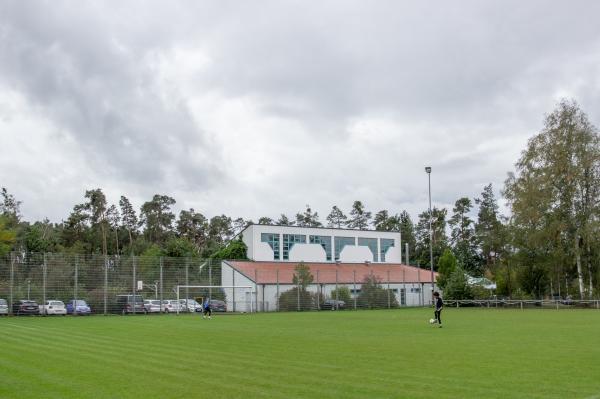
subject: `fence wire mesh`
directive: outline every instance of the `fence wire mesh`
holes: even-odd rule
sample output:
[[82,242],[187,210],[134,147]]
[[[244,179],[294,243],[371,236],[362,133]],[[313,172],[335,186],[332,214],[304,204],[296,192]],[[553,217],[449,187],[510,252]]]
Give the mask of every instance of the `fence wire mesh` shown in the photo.
[[[78,303],[84,304],[95,314],[147,313],[147,308],[144,304],[144,300],[170,301],[175,300],[177,285],[220,285],[220,261],[190,258],[145,257],[135,256],[118,256],[24,253],[13,253],[0,259],[0,299],[6,299],[8,313],[16,313],[21,301],[34,301],[42,307],[49,301],[63,301],[69,313],[79,313]],[[211,290],[207,289],[194,293],[199,297],[224,298],[224,291],[219,289]],[[189,290],[183,292],[182,299],[189,298]],[[171,309],[163,304],[162,311],[166,312]]]

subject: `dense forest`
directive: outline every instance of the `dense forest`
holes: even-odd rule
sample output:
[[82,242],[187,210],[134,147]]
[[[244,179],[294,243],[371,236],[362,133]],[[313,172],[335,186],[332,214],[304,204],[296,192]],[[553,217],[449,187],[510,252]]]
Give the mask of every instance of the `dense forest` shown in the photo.
[[[183,210],[177,215],[171,210],[176,202],[171,196],[156,194],[137,211],[126,196],[122,196],[117,204],[109,204],[101,188],[85,191],[82,203],[75,205],[66,220],[56,224],[46,220],[30,222],[21,219],[20,201],[5,188],[1,188],[0,217],[0,256],[12,251],[97,254],[216,258],[245,258],[245,247],[234,237],[250,223],[399,231],[410,249],[410,264],[430,268],[429,247],[432,236],[434,267],[441,273],[439,283],[443,288],[464,290],[466,276],[485,277],[497,284],[496,294],[508,297],[541,297],[567,291],[580,298],[597,297],[600,268],[600,142],[599,133],[574,101],[562,101],[553,112],[546,116],[543,129],[531,138],[505,183],[502,193],[509,207],[509,215],[501,215],[492,184],[484,186],[479,197],[473,199],[466,197],[457,198],[452,209],[441,208],[425,209],[414,222],[408,212],[391,210],[368,211],[362,201],[355,201],[347,214],[335,204],[323,221],[309,205],[291,218],[283,214],[275,218],[264,216],[255,221],[221,215],[210,218],[193,209]],[[461,291],[453,296],[469,297],[475,294]],[[431,216],[432,234],[428,231]]]

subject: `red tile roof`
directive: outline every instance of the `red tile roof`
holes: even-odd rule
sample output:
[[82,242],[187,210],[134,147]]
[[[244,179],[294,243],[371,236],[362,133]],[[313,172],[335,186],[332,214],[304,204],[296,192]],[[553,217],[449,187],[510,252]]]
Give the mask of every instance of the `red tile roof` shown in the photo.
[[[332,263],[317,263],[303,262],[309,267],[314,278],[313,283],[336,284],[336,270],[337,272],[337,282],[343,284],[360,283],[367,276],[373,274],[383,282],[388,282],[388,276],[391,283],[415,283],[419,282],[426,283],[431,281],[431,274],[430,270],[399,264],[372,264],[342,263],[338,264]],[[266,262],[244,261],[226,261],[226,263],[250,279],[258,284],[276,284],[278,280],[280,284],[292,284],[294,272],[297,262]],[[434,278],[437,279],[437,273],[434,273]]]

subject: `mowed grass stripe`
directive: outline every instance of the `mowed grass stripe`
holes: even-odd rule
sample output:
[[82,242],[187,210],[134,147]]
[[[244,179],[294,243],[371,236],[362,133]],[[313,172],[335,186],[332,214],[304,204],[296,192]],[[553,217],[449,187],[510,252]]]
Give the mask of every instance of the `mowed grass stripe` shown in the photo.
[[[265,367],[258,369],[264,363],[253,361],[254,362],[242,361],[235,365],[223,366],[222,357],[215,357],[214,361],[201,358],[203,365],[198,365],[200,370],[207,368],[211,370],[204,376],[214,382],[218,380],[216,376],[223,375],[261,386],[260,376],[266,371]],[[134,367],[139,373],[156,373],[162,377],[173,378],[181,375],[179,371],[190,371],[186,368],[182,368],[178,362],[181,358],[170,348],[165,348],[164,352],[145,355]],[[119,359],[123,356],[135,356],[140,354],[138,349],[130,348],[126,345],[122,345],[117,349],[107,349],[104,344],[96,345],[102,352],[102,356],[96,355],[92,348],[79,348],[75,354],[66,354],[62,356],[62,360],[67,361],[75,356],[83,357],[90,361],[96,361],[110,363],[110,368],[120,368],[131,365]],[[38,340],[30,338],[29,345],[39,349],[27,348],[28,352],[38,353],[38,350],[53,355],[52,357],[60,360],[60,356],[48,351],[48,345],[47,338],[40,337]],[[279,379],[275,379],[265,384],[274,387],[279,386],[286,389],[301,389],[311,393],[315,390],[300,383],[296,384],[289,381],[280,384]],[[305,368],[298,368],[294,370],[283,370],[279,368],[271,368],[269,373],[270,377],[282,377],[291,371],[297,376],[301,376]],[[63,343],[59,345],[57,341],[59,337],[53,336],[53,350],[62,349],[66,351],[72,350],[72,340],[70,336],[62,339]],[[45,358],[43,363],[38,365],[38,370],[33,370],[33,376],[43,371],[47,366]],[[326,388],[324,384],[317,392],[330,391],[334,393],[338,390]],[[324,377],[311,378],[313,382],[317,382]],[[325,378],[324,382],[329,385],[330,378]],[[112,361],[106,361],[106,356],[111,356]],[[30,369],[36,364],[29,364]],[[166,363],[169,367],[165,368]]]
[[[439,331],[422,326],[430,311],[402,311],[256,315],[245,317],[221,317],[205,324],[200,320],[183,316],[179,318],[128,317],[76,319],[25,318],[8,320],[27,326],[41,328],[51,335],[61,328],[67,342],[79,336],[95,342],[92,352],[113,344],[117,352],[126,345],[130,351],[121,354],[135,361],[145,361],[132,349],[159,345],[167,338],[180,339],[184,342],[194,342],[198,335],[209,340],[214,351],[204,346],[203,358],[220,365],[224,359],[244,358],[239,361],[252,369],[260,367],[261,360],[269,364],[261,368],[261,374],[251,376],[266,392],[253,392],[256,397],[275,397],[281,397],[280,384],[269,383],[269,378],[286,382],[299,396],[310,397],[314,389],[301,390],[303,382],[318,388],[325,383],[314,375],[325,375],[328,384],[321,397],[333,397],[332,391],[354,393],[344,397],[359,397],[361,391],[373,393],[378,397],[398,397],[400,390],[410,397],[431,397],[434,390],[437,397],[567,397],[561,392],[568,392],[570,397],[595,394],[595,372],[599,370],[597,363],[590,363],[595,353],[590,353],[590,332],[597,331],[597,314],[567,312],[559,317],[534,311],[530,315],[468,310],[448,315],[455,319],[455,328]],[[553,373],[540,373],[538,368],[524,365],[532,359],[545,361],[548,355],[541,352],[539,341],[559,346],[568,342],[570,351],[559,350],[557,355],[563,365],[581,361],[588,366],[574,372],[573,380],[546,381],[544,390],[535,387],[536,376],[553,377]],[[199,348],[165,343],[161,345],[167,353],[156,350],[158,356],[167,356],[167,362],[172,362],[172,354],[191,367],[198,365],[198,360],[190,357],[198,354]],[[428,372],[435,359],[413,347],[443,344],[439,353],[440,380]],[[499,365],[486,367],[486,362],[480,362],[477,373],[470,369],[477,361],[477,357],[464,355],[464,349],[495,355]],[[493,371],[513,369],[515,376],[494,378]],[[497,382],[503,383],[504,394],[492,389],[487,396],[480,394]],[[568,325],[576,326],[570,335],[577,338],[573,344],[562,336]],[[551,328],[548,340],[537,334],[541,328]],[[490,334],[488,342],[481,340],[478,334]],[[513,347],[512,353],[500,350],[507,344]],[[220,395],[232,390],[218,388],[214,393]],[[397,361],[402,356],[413,356],[415,360]],[[581,355],[575,360],[569,358],[569,352]],[[404,339],[404,347],[396,345],[398,339]],[[185,388],[176,387],[174,392],[186,392]],[[526,334],[518,339],[509,333]],[[450,346],[450,342],[459,342],[459,348]],[[524,375],[535,377],[530,382]],[[516,322],[507,326],[507,319]]]

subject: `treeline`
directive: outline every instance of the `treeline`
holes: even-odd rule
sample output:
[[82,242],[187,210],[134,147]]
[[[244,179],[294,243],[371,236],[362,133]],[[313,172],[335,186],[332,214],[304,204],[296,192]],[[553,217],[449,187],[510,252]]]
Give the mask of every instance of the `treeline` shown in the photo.
[[[563,101],[546,118],[542,131],[531,138],[505,183],[502,193],[509,207],[509,215],[501,215],[492,185],[486,185],[478,198],[459,197],[451,209],[433,208],[431,215],[427,209],[420,213],[415,224],[406,210],[396,213],[386,210],[368,211],[362,201],[355,201],[347,214],[337,206],[333,206],[323,223],[309,205],[291,218],[283,214],[277,218],[261,217],[255,223],[266,224],[400,231],[404,242],[409,244],[410,264],[430,267],[430,238],[429,223],[431,218],[434,266],[441,274],[440,285],[457,290],[455,297],[469,297],[467,277],[485,277],[497,284],[496,294],[509,297],[541,297],[551,295],[587,297],[597,296],[600,258],[600,141],[598,132],[575,102]],[[128,199],[122,195],[118,204],[108,204],[102,189],[86,190],[83,203],[75,205],[67,219],[59,224],[46,220],[29,223],[21,219],[20,202],[2,187],[0,209],[0,255],[9,251],[55,252],[209,257],[237,259],[245,258],[245,247],[241,241],[231,239],[254,221],[222,215],[209,218],[193,209],[182,210],[177,217],[172,210],[176,199],[158,194],[136,211]]]

